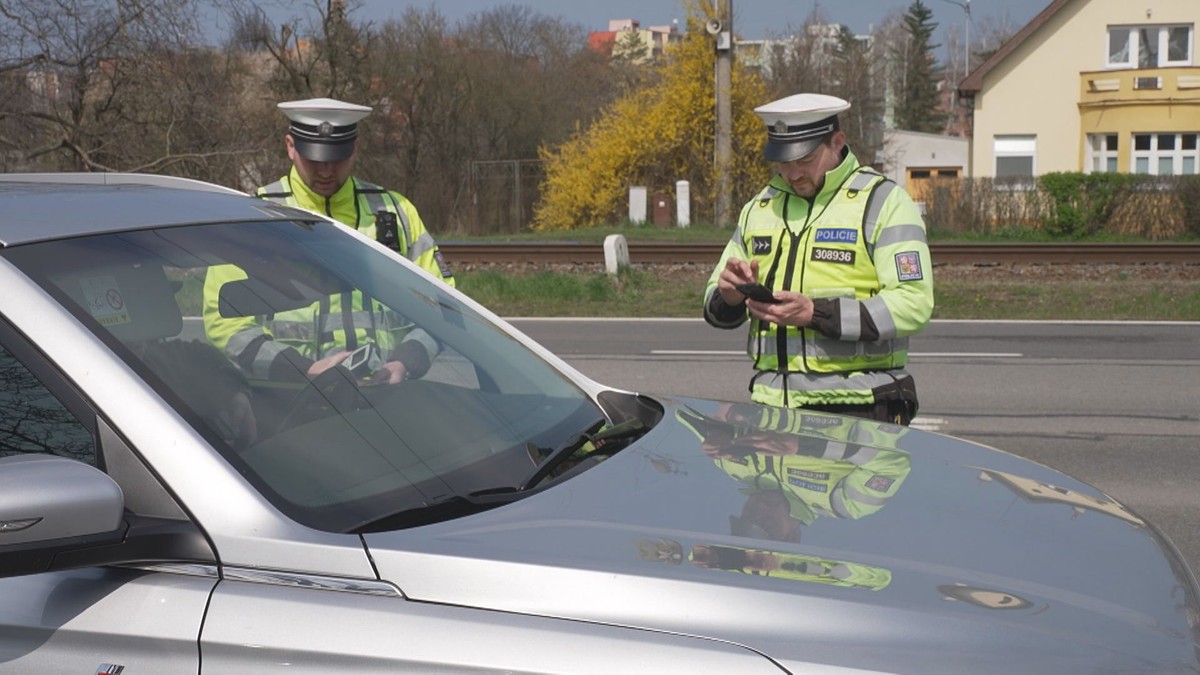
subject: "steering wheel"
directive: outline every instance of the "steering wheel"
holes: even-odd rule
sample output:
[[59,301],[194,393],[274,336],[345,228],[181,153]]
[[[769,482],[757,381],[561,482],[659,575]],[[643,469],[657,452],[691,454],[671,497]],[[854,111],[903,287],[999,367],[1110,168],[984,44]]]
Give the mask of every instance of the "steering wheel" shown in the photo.
[[348,412],[368,407],[370,403],[364,394],[360,391],[353,375],[344,367],[336,366],[312,377],[288,404],[279,424],[278,431],[283,431],[292,427],[297,421],[318,419],[337,412]]

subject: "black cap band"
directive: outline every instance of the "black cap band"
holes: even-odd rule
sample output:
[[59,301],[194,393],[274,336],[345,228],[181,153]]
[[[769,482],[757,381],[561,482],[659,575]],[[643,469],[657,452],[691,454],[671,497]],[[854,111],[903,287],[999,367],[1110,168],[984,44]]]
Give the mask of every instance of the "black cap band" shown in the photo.
[[834,115],[813,123],[797,126],[788,126],[781,120],[767,128],[768,140],[780,143],[795,143],[822,137],[839,130],[838,115]]
[[292,121],[289,126],[289,132],[299,140],[327,143],[339,143],[352,141],[358,136],[358,124],[343,126],[335,126],[327,122],[323,122],[319,125],[312,125]]

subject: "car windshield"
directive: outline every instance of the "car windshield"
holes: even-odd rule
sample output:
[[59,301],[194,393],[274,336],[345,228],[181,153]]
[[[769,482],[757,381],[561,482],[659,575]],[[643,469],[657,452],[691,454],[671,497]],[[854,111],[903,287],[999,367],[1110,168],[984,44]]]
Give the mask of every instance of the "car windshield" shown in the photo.
[[[406,511],[425,512],[484,493],[495,495],[525,485],[541,458],[606,417],[588,395],[549,363],[449,292],[446,286],[406,267],[333,223],[294,221],[205,224],[59,240],[6,249],[3,253],[99,335],[282,511],[303,524],[328,531],[355,532],[385,522],[391,527],[420,524],[393,517]],[[409,340],[419,342],[430,356],[427,370],[397,384],[379,385],[371,375]],[[264,368],[262,361],[236,357],[256,333],[305,357]],[[338,367],[312,378],[304,368],[322,356],[363,348]]]

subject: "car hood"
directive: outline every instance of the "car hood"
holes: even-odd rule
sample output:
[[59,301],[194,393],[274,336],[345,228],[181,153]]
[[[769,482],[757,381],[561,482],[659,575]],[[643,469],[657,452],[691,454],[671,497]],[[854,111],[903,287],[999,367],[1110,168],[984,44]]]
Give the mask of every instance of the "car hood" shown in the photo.
[[638,442],[588,471],[520,501],[476,515],[422,528],[364,535],[381,578],[397,585],[409,599],[681,633],[743,644],[788,665],[819,663],[886,671],[957,672],[1080,672],[1125,665],[1138,672],[1195,670],[1199,662],[1195,581],[1169,541],[1135,513],[1094,488],[1038,464],[984,446],[909,428],[829,415],[692,399],[660,399],[667,414]]

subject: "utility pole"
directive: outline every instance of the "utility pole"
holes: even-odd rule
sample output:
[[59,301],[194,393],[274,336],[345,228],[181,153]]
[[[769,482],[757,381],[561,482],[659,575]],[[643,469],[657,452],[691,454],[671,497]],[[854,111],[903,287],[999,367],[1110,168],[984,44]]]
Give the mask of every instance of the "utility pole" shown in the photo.
[[715,223],[718,227],[733,223],[732,182],[730,169],[732,162],[732,85],[731,81],[733,50],[733,19],[732,0],[717,0],[717,17],[709,21],[706,27],[709,33],[715,36],[716,59],[715,72],[715,91],[716,121],[714,161],[717,184]]
[[970,0],[965,0],[961,2],[957,0],[941,0],[944,2],[958,6],[964,11],[965,15],[964,21],[965,27],[965,35],[963,69],[963,80],[969,75],[970,67],[970,32],[972,20],[971,19]]

